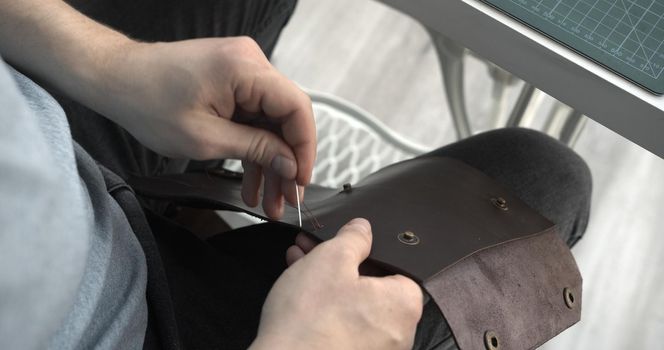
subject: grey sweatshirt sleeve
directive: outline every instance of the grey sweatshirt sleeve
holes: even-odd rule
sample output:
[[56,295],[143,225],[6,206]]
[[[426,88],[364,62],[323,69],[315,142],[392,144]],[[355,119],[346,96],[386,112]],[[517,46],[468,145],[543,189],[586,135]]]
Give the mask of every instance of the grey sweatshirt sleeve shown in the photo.
[[[88,246],[88,237],[84,234],[89,231],[92,224],[82,200],[86,195],[78,177],[71,177],[71,170],[75,171],[71,139],[54,148],[45,135],[62,136],[57,134],[69,131],[56,127],[47,134],[43,129],[55,125],[40,125],[34,113],[35,108],[54,113],[63,113],[56,104],[29,105],[26,99],[21,93],[7,66],[0,59],[0,349],[33,349],[44,348],[53,334],[60,326],[74,303],[84,270]],[[54,159],[66,159],[71,156],[71,162],[59,162]],[[60,152],[59,157],[54,154]]]

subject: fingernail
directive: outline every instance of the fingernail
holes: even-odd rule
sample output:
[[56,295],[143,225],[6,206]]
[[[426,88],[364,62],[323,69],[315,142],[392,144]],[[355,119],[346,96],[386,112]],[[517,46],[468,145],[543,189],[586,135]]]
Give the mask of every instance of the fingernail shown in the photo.
[[276,155],[278,156],[274,157],[271,163],[272,170],[279,174],[282,178],[287,179],[294,179],[297,173],[297,166],[295,161],[289,158],[285,157],[281,155]]

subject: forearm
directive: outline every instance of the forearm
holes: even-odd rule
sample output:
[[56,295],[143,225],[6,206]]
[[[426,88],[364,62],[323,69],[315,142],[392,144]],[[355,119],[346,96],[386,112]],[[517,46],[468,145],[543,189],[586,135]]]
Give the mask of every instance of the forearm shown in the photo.
[[119,55],[123,55],[128,47],[136,44],[125,36],[86,17],[60,0],[0,0],[0,54],[3,58],[41,81],[94,108],[101,102],[100,96],[105,95]]

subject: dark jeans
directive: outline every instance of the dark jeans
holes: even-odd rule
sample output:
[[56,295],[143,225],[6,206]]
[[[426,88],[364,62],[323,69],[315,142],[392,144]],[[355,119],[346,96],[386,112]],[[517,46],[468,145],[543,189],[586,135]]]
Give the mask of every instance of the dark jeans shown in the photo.
[[[201,241],[181,227],[148,210],[149,226],[140,224],[141,215],[133,204],[127,216],[140,223],[134,225],[148,260],[148,288],[149,320],[146,347],[221,349],[245,349],[255,336],[262,303],[273,282],[285,267],[284,251],[293,242],[294,232],[275,232],[259,225],[216,236],[206,241]],[[588,220],[591,186],[591,178],[587,166],[574,152],[558,142],[537,132],[520,129],[505,129],[481,134],[434,151],[435,155],[457,158],[481,170],[510,189],[525,202],[558,225],[564,240],[571,246],[582,236]],[[67,0],[70,4],[95,19],[143,41],[168,41],[200,37],[250,35],[254,37],[269,57],[281,30],[288,20],[295,5],[295,0],[139,0]],[[103,165],[125,179],[129,174],[151,175],[167,172],[176,172],[198,165],[162,157],[145,148],[120,127],[77,103],[56,95],[67,113],[75,140]],[[416,348],[455,348],[447,327],[433,305],[427,304],[418,329]]]

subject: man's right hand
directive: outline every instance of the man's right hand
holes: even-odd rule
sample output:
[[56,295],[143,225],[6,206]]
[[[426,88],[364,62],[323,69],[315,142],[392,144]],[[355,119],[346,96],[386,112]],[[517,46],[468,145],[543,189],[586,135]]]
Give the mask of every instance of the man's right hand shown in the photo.
[[252,346],[252,350],[272,349],[410,349],[413,344],[416,326],[421,316],[423,297],[419,285],[404,276],[370,277],[359,275],[358,267],[369,255],[372,239],[370,223],[363,219],[354,219],[344,226],[333,239],[320,244],[292,264],[275,283],[264,304],[258,336]]
[[256,42],[248,37],[198,39],[175,42],[144,43],[133,40],[84,16],[61,0],[0,0],[0,51],[3,57],[29,74],[119,124],[145,146],[164,156],[199,160],[222,159],[241,159],[245,165],[242,190],[242,197],[249,206],[258,206],[261,185],[264,212],[271,218],[278,219],[283,213],[284,199],[296,205],[297,195],[295,183],[299,185],[298,190],[309,184],[316,155],[316,131],[311,102],[308,96],[272,66]]

